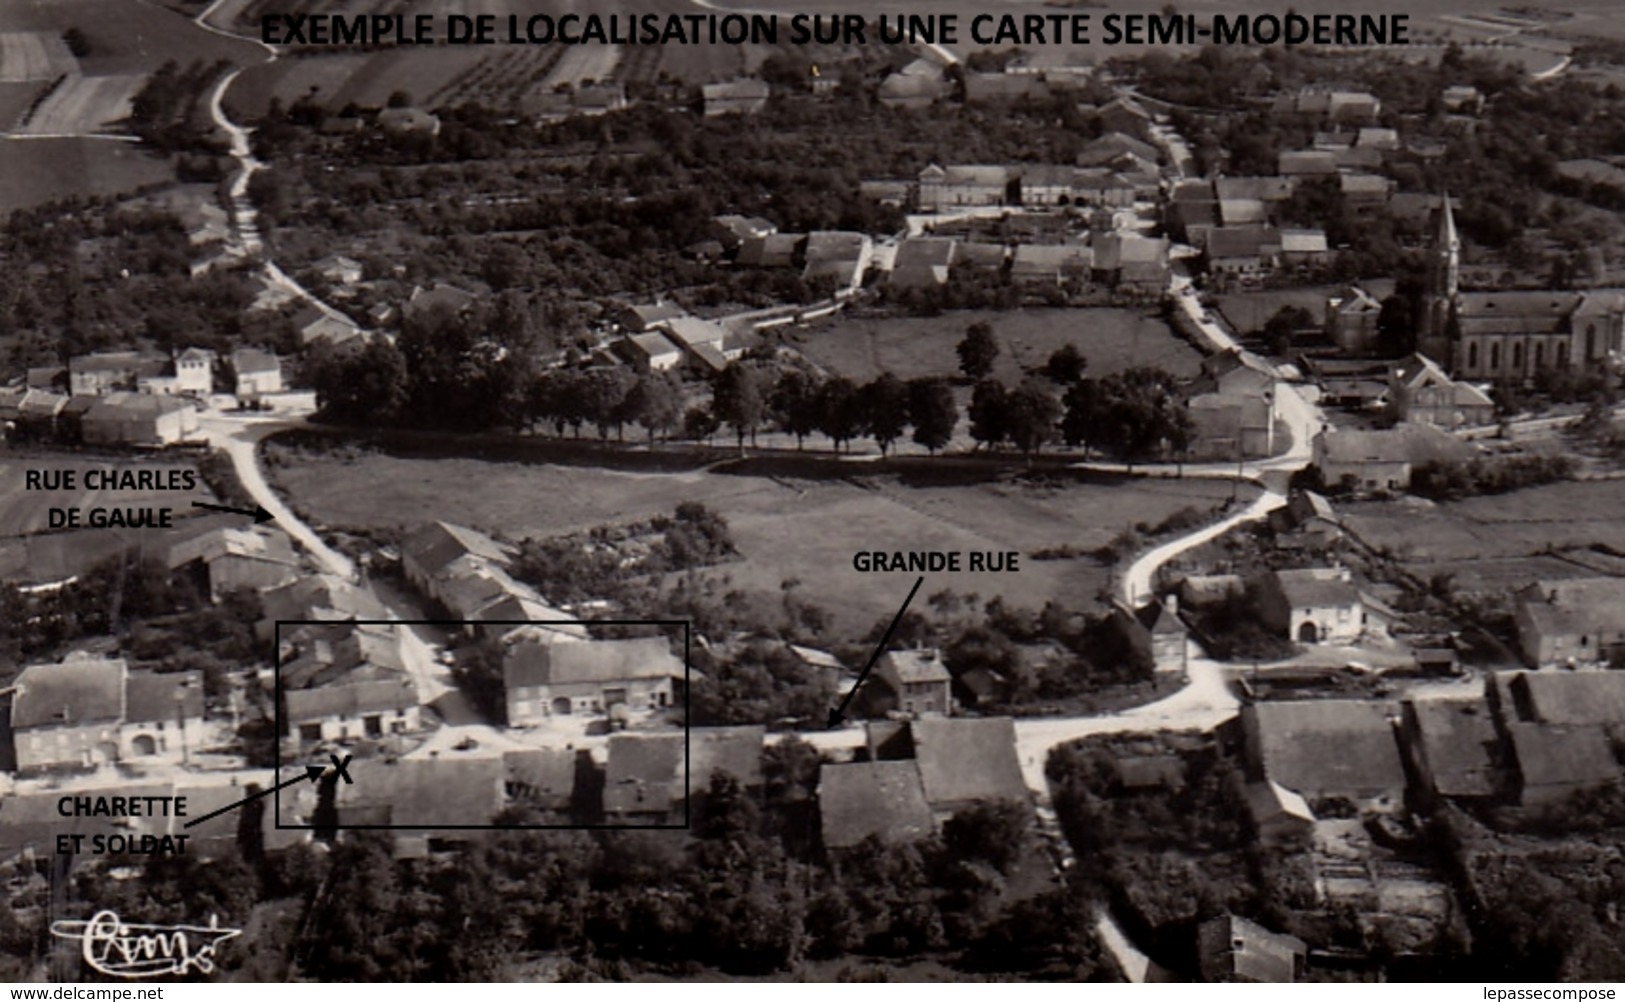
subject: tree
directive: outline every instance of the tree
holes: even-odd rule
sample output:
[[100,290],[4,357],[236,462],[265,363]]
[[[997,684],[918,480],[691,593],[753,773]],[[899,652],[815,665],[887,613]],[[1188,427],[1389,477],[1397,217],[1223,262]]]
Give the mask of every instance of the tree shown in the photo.
[[1070,446],[1084,446],[1086,459],[1090,448],[1099,442],[1102,423],[1104,419],[1104,400],[1099,381],[1086,378],[1078,381],[1068,388],[1063,398],[1064,414],[1061,423],[1062,438]]
[[782,373],[770,397],[771,408],[781,429],[796,436],[798,450],[803,447],[805,437],[819,429],[819,398],[820,383],[816,376],[802,369],[792,368]]
[[1068,386],[1078,381],[1087,369],[1087,360],[1073,343],[1068,342],[1051,353],[1045,365],[1044,373],[1046,377],[1057,384]]
[[1004,409],[1005,435],[1030,459],[1046,443],[1054,439],[1056,431],[1056,424],[1061,415],[1061,407],[1049,389],[1034,379],[1027,379],[1006,397]]
[[728,365],[718,376],[714,385],[712,409],[719,421],[733,428],[741,451],[747,434],[754,440],[756,432],[767,413],[766,390],[766,373],[755,363],[736,361]]
[[606,439],[612,426],[618,431],[629,415],[625,403],[636,378],[625,369],[618,367],[602,367],[592,369],[585,373],[582,385],[582,400],[585,415],[597,426],[601,440]]
[[1289,304],[1281,307],[1264,325],[1263,333],[1270,350],[1274,355],[1284,355],[1290,352],[1294,335],[1298,330],[1313,327],[1315,317],[1304,308]]
[[945,379],[937,378],[921,378],[909,382],[909,421],[914,426],[913,440],[918,444],[924,446],[933,454],[950,442],[959,418],[958,408],[951,388]]
[[410,382],[406,360],[400,351],[384,340],[374,340],[358,351],[338,349],[325,342],[319,343],[307,356],[306,366],[323,418],[337,422],[370,425],[386,425],[394,423],[402,416],[410,396]]
[[993,449],[1007,438],[1007,391],[1001,382],[995,379],[984,379],[976,384],[968,412],[971,437],[979,444]]
[[705,407],[693,406],[685,414],[683,420],[683,433],[685,438],[694,441],[705,441],[708,445],[721,424],[712,410]]
[[662,439],[677,425],[682,416],[683,394],[677,379],[670,371],[646,373],[637,379],[626,397],[626,409],[629,417],[644,426],[651,444],[658,434]]
[[994,363],[1000,351],[992,326],[985,322],[976,322],[967,327],[965,336],[956,347],[962,373],[970,380],[983,380],[992,373]]
[[865,423],[884,456],[892,444],[906,430],[909,414],[909,395],[907,386],[896,376],[888,372],[878,377],[863,388],[861,397],[865,414]]
[[864,428],[864,409],[856,385],[848,378],[839,376],[826,380],[819,389],[817,397],[817,409],[819,417],[819,429],[831,439],[837,452],[846,443],[861,434]]
[[1008,874],[1019,859],[1031,825],[1030,809],[1024,804],[1008,800],[997,800],[968,807],[954,814],[943,826],[944,843],[953,857],[965,860],[978,860],[988,863],[1001,873]]

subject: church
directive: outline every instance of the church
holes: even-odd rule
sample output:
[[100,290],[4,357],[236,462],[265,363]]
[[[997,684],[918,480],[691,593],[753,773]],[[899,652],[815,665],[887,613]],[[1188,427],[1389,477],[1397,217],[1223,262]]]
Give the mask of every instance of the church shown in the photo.
[[1420,341],[1423,352],[1432,357],[1450,359],[1454,378],[1512,382],[1530,379],[1541,369],[1567,369],[1577,373],[1601,371],[1625,351],[1625,293],[1618,290],[1486,291],[1462,292],[1459,287],[1460,242],[1449,195],[1444,198],[1435,245]]

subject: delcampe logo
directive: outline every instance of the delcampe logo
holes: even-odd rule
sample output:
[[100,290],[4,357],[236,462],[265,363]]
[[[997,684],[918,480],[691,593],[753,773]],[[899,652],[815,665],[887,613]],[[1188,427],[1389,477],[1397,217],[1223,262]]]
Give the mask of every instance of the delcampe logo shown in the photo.
[[204,974],[212,974],[215,969],[214,956],[218,944],[242,934],[240,929],[219,927],[217,916],[211,915],[209,927],[179,925],[163,926],[124,923],[112,910],[101,910],[88,921],[68,920],[53,922],[50,928],[52,934],[62,938],[80,940],[83,960],[94,970],[115,977],[134,979],[186,973],[194,969]]

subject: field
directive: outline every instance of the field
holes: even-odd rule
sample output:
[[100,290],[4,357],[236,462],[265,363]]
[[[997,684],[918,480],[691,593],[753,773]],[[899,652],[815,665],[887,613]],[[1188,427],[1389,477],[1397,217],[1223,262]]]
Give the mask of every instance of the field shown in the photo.
[[130,115],[132,101],[145,82],[145,76],[139,75],[86,77],[73,74],[54,90],[29,119],[26,125],[16,130],[18,135],[47,136],[79,135],[109,131]]
[[0,4],[0,33],[37,33],[53,38],[75,26],[85,34],[89,53],[78,61],[80,71],[89,76],[145,74],[153,71],[170,59],[184,66],[197,59],[206,64],[220,58],[244,66],[264,61],[265,53],[257,45],[205,31],[178,13],[138,0],[22,0]]
[[[83,488],[83,473],[88,470],[124,467],[140,470],[192,469],[191,464],[180,462],[148,463],[114,463],[87,458],[42,455],[37,457],[12,458],[0,463],[0,538],[47,531],[50,508],[77,508],[82,511],[93,507],[162,505],[178,509],[189,508],[192,501],[214,501],[214,495],[200,481],[193,491],[92,491]],[[44,472],[67,470],[77,471],[76,490],[26,490],[26,473],[31,470]]]
[[1407,570],[1425,580],[1439,573],[1455,574],[1457,586],[1471,590],[1526,583],[1538,576],[1562,577],[1602,573],[1625,573],[1625,567],[1590,549],[1594,544],[1625,554],[1625,523],[1618,517],[1625,504],[1625,480],[1567,482],[1437,505],[1415,500],[1347,505],[1341,509],[1346,523],[1366,544],[1389,551]]
[[174,173],[167,158],[156,156],[133,143],[110,140],[71,138],[29,139],[0,139],[0,190],[0,214],[58,199],[120,194],[144,186],[174,181]]
[[844,316],[823,325],[790,333],[790,341],[811,360],[830,371],[863,382],[889,370],[902,379],[959,373],[955,348],[968,325],[982,320],[991,324],[1002,348],[994,374],[1008,383],[1019,381],[1023,371],[1041,366],[1055,349],[1068,342],[1077,345],[1089,361],[1088,375],[1100,377],[1134,366],[1157,366],[1184,378],[1198,373],[1201,354],[1177,338],[1159,318],[1135,311],[1116,309],[1034,309],[999,313],[968,311],[931,318],[857,318]]
[[51,32],[33,31],[29,32],[0,32],[0,83],[48,81],[61,75],[78,71],[77,63],[59,35]]
[[[877,549],[1035,550],[1067,544],[1085,551],[1102,545],[1136,522],[1155,522],[1190,505],[1205,511],[1229,497],[1228,484],[1196,481],[1067,482],[1038,484],[1005,481],[949,486],[911,486],[892,476],[830,481],[693,472],[657,474],[461,459],[410,459],[370,453],[352,456],[277,453],[285,457],[271,470],[278,487],[311,522],[333,530],[406,527],[434,517],[462,522],[516,539],[548,536],[669,513],[680,500],[698,500],[727,517],[744,560],[714,569],[734,586],[777,593],[783,580],[799,579],[804,595],[833,612],[846,631],[862,631],[897,605],[901,578],[895,575],[859,575],[851,569],[854,551]],[[927,589],[1004,595],[1013,602],[1036,607],[1053,598],[1078,607],[1092,607],[1109,571],[1090,557],[1040,562],[1027,556],[1018,574],[958,574],[927,581]]]
[[[1218,309],[1237,332],[1245,336],[1260,332],[1268,320],[1283,307],[1294,306],[1304,309],[1312,315],[1316,324],[1323,323],[1326,297],[1340,287],[1328,285],[1217,295]],[[1384,279],[1361,283],[1361,287],[1379,301],[1392,294],[1394,282]]]

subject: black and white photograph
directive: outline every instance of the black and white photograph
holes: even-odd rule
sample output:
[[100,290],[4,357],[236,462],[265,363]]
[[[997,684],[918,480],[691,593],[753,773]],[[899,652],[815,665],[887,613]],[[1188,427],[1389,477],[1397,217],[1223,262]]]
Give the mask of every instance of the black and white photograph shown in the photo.
[[368,983],[1118,983],[1189,1000],[1211,982],[1456,985],[1466,998],[1613,999],[1625,960],[1625,0],[270,0],[0,0],[0,975],[14,998],[231,999],[237,985]]

